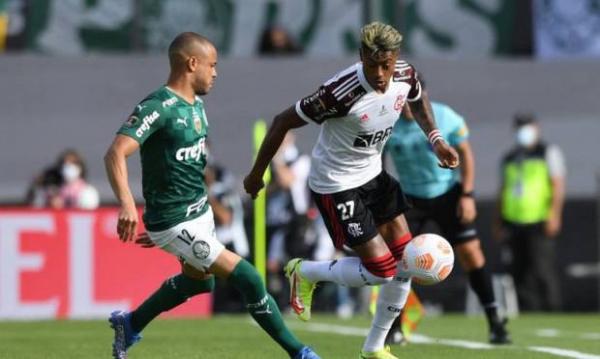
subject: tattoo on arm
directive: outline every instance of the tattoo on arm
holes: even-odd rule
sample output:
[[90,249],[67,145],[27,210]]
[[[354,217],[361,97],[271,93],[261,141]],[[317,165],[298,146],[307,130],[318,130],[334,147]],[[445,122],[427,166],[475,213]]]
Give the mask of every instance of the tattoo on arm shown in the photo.
[[438,127],[433,116],[433,111],[429,100],[427,95],[425,91],[423,91],[421,98],[418,100],[410,103],[410,108],[414,115],[415,119],[423,131],[426,135]]

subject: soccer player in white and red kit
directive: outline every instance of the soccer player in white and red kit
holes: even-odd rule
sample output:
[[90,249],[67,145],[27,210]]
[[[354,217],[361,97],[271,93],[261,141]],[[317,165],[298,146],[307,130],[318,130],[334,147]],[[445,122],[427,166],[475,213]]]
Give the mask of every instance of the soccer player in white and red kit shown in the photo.
[[408,101],[419,125],[428,138],[442,166],[453,169],[460,163],[456,151],[445,142],[436,126],[426,92],[422,89],[415,68],[406,62],[398,59],[402,36],[391,26],[375,22],[361,28],[360,61],[339,73],[325,83],[313,94],[302,99],[275,117],[264,140],[252,169],[244,181],[245,190],[254,198],[263,186],[263,174],[288,131],[311,122],[322,126],[318,140],[313,150],[309,186],[336,247],[350,246],[358,256],[329,261],[291,260],[286,267],[286,275],[290,278],[291,304],[300,319],[309,320],[313,289],[318,281],[329,281],[348,286],[383,285],[378,301],[376,314],[361,353],[361,358],[391,359],[397,358],[384,349],[384,340],[390,327],[404,305],[410,289],[410,276],[398,267],[405,246],[412,238],[403,214],[408,207],[399,183],[383,170],[381,152],[404,105]]

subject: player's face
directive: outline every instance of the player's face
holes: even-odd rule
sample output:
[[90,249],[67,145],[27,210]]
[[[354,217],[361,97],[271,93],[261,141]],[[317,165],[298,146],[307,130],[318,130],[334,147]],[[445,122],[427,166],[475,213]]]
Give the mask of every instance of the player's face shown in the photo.
[[193,71],[193,86],[194,90],[197,95],[204,95],[208,93],[212,87],[217,76],[217,51],[213,46],[209,46],[201,55],[193,57],[195,60],[191,67]]
[[378,92],[386,92],[390,80],[395,70],[395,63],[398,57],[398,53],[395,51],[389,51],[373,53],[367,49],[361,49],[360,56],[363,64],[363,68],[365,76],[370,85]]

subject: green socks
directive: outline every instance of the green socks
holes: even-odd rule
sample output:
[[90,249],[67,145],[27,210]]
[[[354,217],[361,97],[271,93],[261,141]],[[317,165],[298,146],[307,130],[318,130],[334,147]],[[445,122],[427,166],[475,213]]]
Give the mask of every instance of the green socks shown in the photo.
[[230,275],[227,281],[233,286],[242,294],[245,303],[249,312],[256,322],[292,357],[296,355],[304,345],[289,331],[284,322],[278,307],[274,300],[267,292],[264,284],[257,271],[250,263],[245,260],[241,260]]
[[200,280],[189,277],[183,274],[178,274],[166,280],[159,289],[148,298],[132,313],[131,320],[132,329],[138,333],[142,331],[146,326],[151,321],[161,313],[170,310],[183,303],[193,296],[202,293],[210,292],[214,287],[214,276],[204,280]]
[[[267,292],[259,275],[253,266],[245,260],[241,260],[228,278],[228,282],[242,294],[248,311],[257,323],[292,357],[300,351],[304,345],[289,331],[284,322],[278,307],[274,300]],[[204,280],[199,280],[188,277],[183,274],[179,274],[166,280],[159,289],[148,298],[132,313],[131,322],[132,329],[139,333],[156,317],[161,313],[169,310],[183,303],[193,296],[198,294],[212,291],[214,284],[214,277]]]

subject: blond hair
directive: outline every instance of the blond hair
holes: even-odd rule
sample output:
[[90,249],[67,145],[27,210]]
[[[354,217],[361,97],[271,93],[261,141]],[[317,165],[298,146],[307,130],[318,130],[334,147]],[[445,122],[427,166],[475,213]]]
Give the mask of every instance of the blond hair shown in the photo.
[[394,51],[399,50],[403,37],[394,27],[380,22],[373,22],[364,26],[361,30],[361,41],[363,49],[369,49],[374,54],[379,52]]

